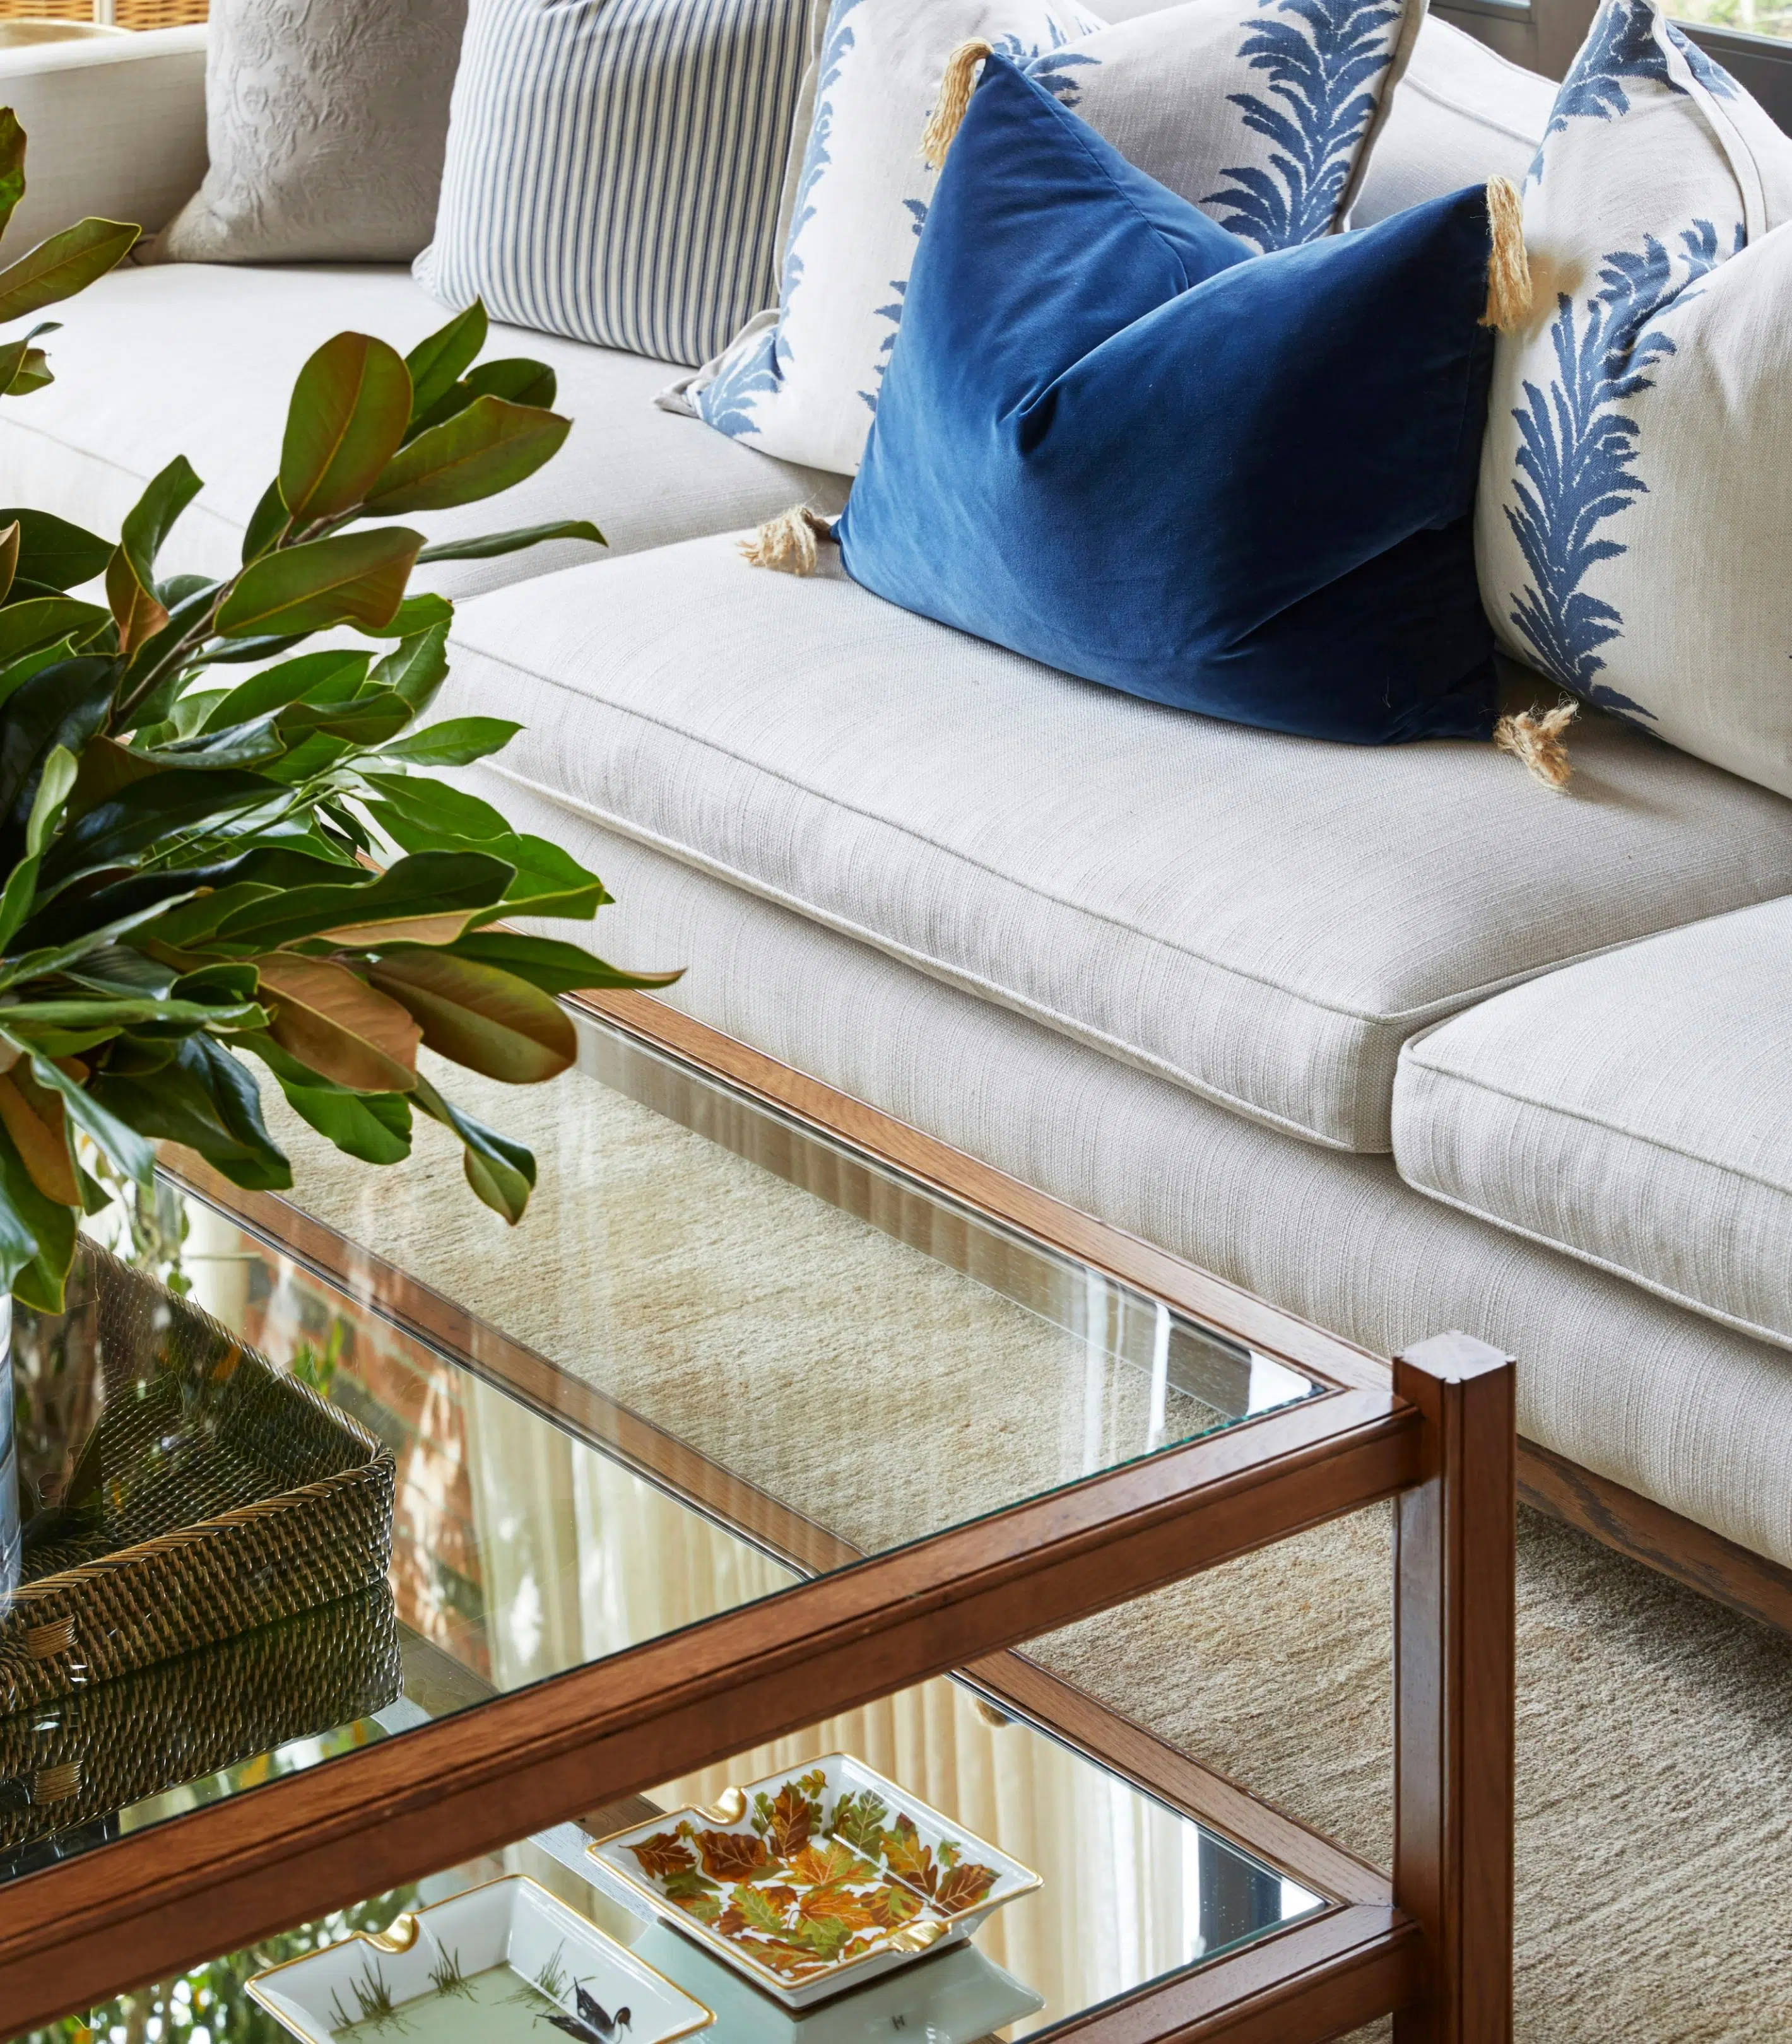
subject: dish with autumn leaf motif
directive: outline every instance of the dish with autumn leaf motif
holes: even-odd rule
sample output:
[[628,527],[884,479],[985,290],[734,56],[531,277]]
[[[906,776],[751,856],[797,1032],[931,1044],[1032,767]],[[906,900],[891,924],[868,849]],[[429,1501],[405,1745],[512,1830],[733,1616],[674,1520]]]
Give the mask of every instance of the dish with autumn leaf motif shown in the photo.
[[626,1891],[791,2008],[802,2008],[968,1937],[995,1908],[1040,1886],[1040,1877],[848,1754],[833,1754],[731,1791],[715,1808],[689,1808],[594,1843],[589,1851]]

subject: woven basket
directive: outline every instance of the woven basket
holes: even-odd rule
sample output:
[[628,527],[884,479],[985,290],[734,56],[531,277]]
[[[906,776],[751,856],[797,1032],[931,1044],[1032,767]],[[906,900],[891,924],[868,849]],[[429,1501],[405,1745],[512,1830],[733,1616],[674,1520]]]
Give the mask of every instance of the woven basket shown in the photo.
[[[116,26],[131,30],[152,29],[202,22],[209,18],[209,0],[116,0],[113,21]],[[94,18],[91,0],[0,0],[0,19],[53,19],[89,21]]]
[[85,1516],[26,1528],[23,1581],[0,1618],[0,1712],[13,1712],[344,1598],[385,1580],[390,1566],[395,1470],[392,1454],[360,1425],[250,1350],[199,1308],[99,1250],[83,1243],[57,1337],[79,1368],[94,1373],[101,1398],[96,1430],[70,1468],[98,1466],[97,1493]]
[[203,1777],[292,1741],[327,1732],[382,1709],[400,1693],[402,1675],[398,1624],[390,1592],[383,1583],[360,1596],[110,1682],[98,1685],[0,1721],[0,1878],[12,1877],[51,1857],[44,1842],[99,1822],[141,1799]]

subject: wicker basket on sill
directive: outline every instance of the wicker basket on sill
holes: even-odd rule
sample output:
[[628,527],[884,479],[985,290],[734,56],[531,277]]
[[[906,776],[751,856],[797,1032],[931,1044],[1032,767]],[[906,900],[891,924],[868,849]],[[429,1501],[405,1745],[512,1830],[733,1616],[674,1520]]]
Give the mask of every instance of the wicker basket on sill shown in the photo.
[[199,1308],[96,1247],[83,1243],[70,1285],[68,1314],[14,1336],[42,1340],[50,1329],[74,1367],[94,1375],[98,1423],[66,1470],[88,1469],[92,1503],[62,1530],[52,1520],[25,1549],[24,1580],[0,1612],[0,1714],[12,1712],[342,1599],[383,1582],[390,1567],[395,1471],[392,1453],[352,1419],[247,1347]]
[[[113,17],[115,26],[139,31],[204,22],[209,17],[208,0],[117,0]],[[91,0],[0,0],[0,20],[52,19],[87,22],[94,19]]]
[[372,1715],[400,1694],[402,1671],[398,1623],[390,1589],[383,1582],[354,1597],[107,1683],[96,1685],[0,1721],[0,1878],[27,1870],[44,1856],[44,1842],[102,1820],[133,1803],[217,1773],[295,1740],[322,1735]]

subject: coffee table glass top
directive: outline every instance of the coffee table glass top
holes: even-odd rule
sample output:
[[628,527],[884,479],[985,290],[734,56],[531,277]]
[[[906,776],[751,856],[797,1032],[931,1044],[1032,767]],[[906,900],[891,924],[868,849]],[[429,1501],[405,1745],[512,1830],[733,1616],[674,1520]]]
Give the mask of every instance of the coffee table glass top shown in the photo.
[[[554,1086],[517,1090],[454,1079],[457,1104],[535,1148],[540,1169],[535,1204],[513,1231],[475,1202],[429,1123],[410,1162],[379,1173],[344,1160],[290,1119],[280,1124],[300,1189],[256,1228],[167,1185],[157,1226],[113,1245],[164,1269],[178,1242],[178,1281],[223,1332],[315,1389],[396,1458],[390,1561],[351,1597],[113,1685],[73,1675],[67,1695],[0,1718],[0,1876],[6,1878],[775,1593],[797,1581],[1311,1396],[1321,1388],[1291,1369],[882,1166],[609,1025],[582,1017],[582,1069]],[[157,1426],[110,1435],[105,1482],[79,1527],[56,1523],[106,1401],[105,1359],[63,1322],[22,1316],[15,1344],[25,1581],[70,1560],[44,1530],[117,1548],[137,1536],[127,1508],[190,1450],[206,1411],[175,1397]]]
[[[939,1679],[590,1816],[354,1910],[355,1926],[380,1931],[398,1915],[513,1872],[544,1885],[716,2013],[715,2036],[731,2044],[867,2044],[899,2031],[942,2044],[970,2044],[994,2034],[1018,2040],[1252,1942],[1322,1907],[1320,1899],[1025,1722],[995,1718],[963,1685]],[[1041,1877],[1039,1889],[994,1912],[964,1950],[937,1952],[844,1997],[796,2016],[719,1964],[686,1936],[649,1920],[606,1884],[587,1849],[592,1835],[640,1823],[645,1814],[716,1801],[728,1788],[842,1749],[853,1752],[975,1834],[998,1842]],[[273,2035],[272,2023],[244,2003],[241,1984],[256,1972],[312,1950],[322,1926],[275,1939],[152,1991],[221,2038]],[[99,2037],[124,2034],[133,2011],[119,2003],[93,2014]],[[414,2032],[390,2027],[391,2038],[432,2034],[413,2015]]]

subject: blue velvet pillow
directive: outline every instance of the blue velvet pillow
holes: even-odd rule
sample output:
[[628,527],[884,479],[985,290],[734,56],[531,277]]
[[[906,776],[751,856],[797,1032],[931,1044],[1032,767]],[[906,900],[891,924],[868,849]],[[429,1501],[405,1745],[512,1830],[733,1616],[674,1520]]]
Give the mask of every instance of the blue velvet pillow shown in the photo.
[[1479,322],[1486,301],[1490,230],[1480,189],[1419,206],[1369,229],[1262,256],[1135,168],[1038,84],[1000,57],[990,59],[947,161],[922,237],[867,455],[838,532],[848,573],[887,599],[1072,674],[1163,702],[1274,730],[1362,743],[1490,736],[1495,710],[1490,634],[1478,595],[1471,520],[1494,338]]

